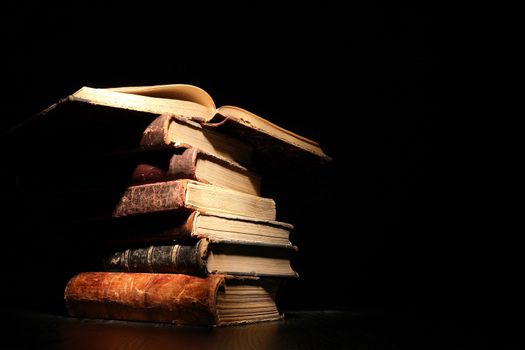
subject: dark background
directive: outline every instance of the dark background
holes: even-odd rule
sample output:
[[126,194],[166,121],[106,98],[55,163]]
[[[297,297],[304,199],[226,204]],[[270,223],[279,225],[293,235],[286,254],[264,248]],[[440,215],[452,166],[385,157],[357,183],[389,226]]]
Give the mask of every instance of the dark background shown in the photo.
[[[209,92],[218,105],[239,105],[295,132],[317,140],[334,161],[323,169],[302,171],[303,190],[277,195],[278,215],[296,225],[291,239],[300,249],[293,262],[302,278],[285,284],[279,302],[284,309],[355,309],[368,307],[421,320],[448,322],[466,331],[507,340],[515,336],[518,325],[514,319],[523,312],[520,251],[515,237],[522,233],[507,226],[506,202],[499,197],[503,175],[489,160],[494,155],[490,145],[499,141],[494,133],[479,130],[460,101],[471,97],[460,35],[450,9],[415,6],[391,7],[378,5],[352,6],[345,10],[314,5],[288,10],[248,4],[241,9],[243,16],[230,11],[203,11],[204,4],[193,8],[125,5],[85,6],[37,4],[23,2],[8,6],[3,27],[5,88],[1,122],[3,131],[83,86],[102,87],[172,83],[193,83]],[[6,218],[2,222],[7,286],[2,292],[16,305],[62,313],[58,302],[39,299],[37,291],[43,288],[61,293],[63,286],[57,278],[55,285],[32,286],[33,268],[42,264],[32,258],[35,250],[48,249],[49,274],[59,276],[67,262],[53,260],[53,244],[41,245],[54,232],[38,232],[39,238],[16,235],[17,220],[13,177],[3,172],[8,190],[4,200]],[[6,148],[6,152],[16,157],[17,150]]]

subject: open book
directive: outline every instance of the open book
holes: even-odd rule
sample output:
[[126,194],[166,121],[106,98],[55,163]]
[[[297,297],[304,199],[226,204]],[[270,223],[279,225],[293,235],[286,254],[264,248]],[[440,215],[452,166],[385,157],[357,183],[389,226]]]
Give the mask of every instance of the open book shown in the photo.
[[241,108],[233,106],[216,107],[214,102],[210,95],[199,87],[183,84],[162,85],[112,88],[102,89],[88,87],[84,87],[68,97],[66,101],[72,101],[162,115],[174,115],[200,124],[209,127],[218,127],[239,136],[259,150],[298,153],[313,157],[319,161],[325,161],[331,159],[321,149],[318,143],[280,127],[261,117]]

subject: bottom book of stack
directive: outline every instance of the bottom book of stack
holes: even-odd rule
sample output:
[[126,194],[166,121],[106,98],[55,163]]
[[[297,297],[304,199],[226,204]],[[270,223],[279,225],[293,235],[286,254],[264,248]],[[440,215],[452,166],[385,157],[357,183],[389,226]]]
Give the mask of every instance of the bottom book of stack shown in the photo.
[[180,274],[107,272],[83,272],[73,277],[66,286],[64,298],[69,314],[75,317],[81,317],[137,321],[164,322],[181,325],[219,326],[277,320],[282,318],[274,301],[279,281],[254,277],[242,277],[223,275],[210,275],[203,277]]

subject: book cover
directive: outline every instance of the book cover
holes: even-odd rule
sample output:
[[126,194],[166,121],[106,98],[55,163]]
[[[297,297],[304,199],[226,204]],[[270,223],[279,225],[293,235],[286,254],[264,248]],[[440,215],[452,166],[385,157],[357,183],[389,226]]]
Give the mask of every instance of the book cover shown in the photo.
[[133,215],[181,210],[192,210],[207,211],[251,217],[267,220],[276,220],[275,202],[269,198],[265,198],[195,181],[189,180],[176,180],[149,184],[130,186],[125,190],[113,212],[113,216],[118,217]]

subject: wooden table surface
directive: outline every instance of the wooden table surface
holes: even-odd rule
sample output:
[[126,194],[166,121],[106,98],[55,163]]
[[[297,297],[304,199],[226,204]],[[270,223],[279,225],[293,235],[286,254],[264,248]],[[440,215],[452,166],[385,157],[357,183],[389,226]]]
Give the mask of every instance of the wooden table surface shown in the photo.
[[1,349],[112,349],[116,350],[171,349],[318,349],[479,349],[488,344],[485,338],[467,332],[447,323],[430,323],[394,314],[390,316],[381,313],[317,310],[319,311],[287,311],[285,320],[274,322],[218,328],[176,327],[166,324],[159,324],[105,320],[79,319],[30,311],[9,312],[5,315],[13,329],[4,327],[5,334],[2,338]]

